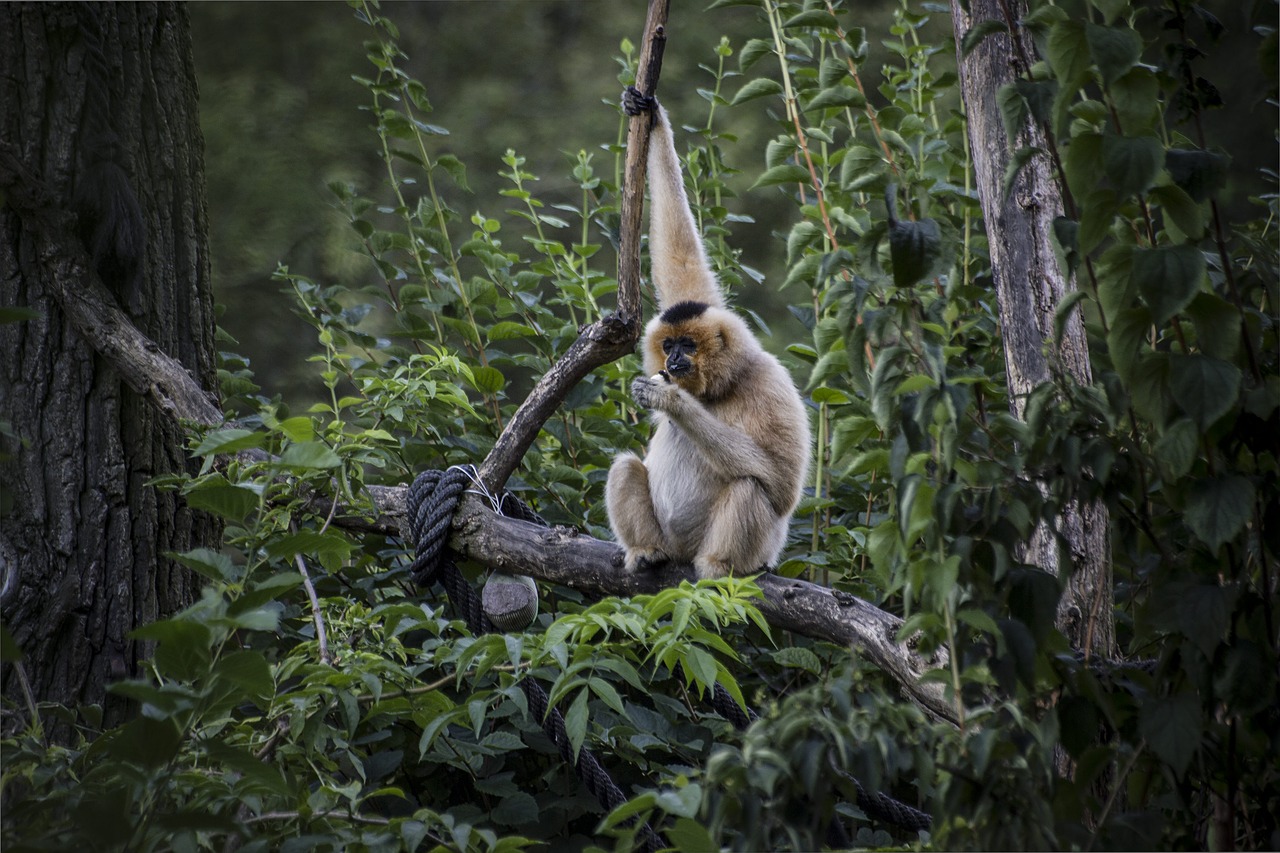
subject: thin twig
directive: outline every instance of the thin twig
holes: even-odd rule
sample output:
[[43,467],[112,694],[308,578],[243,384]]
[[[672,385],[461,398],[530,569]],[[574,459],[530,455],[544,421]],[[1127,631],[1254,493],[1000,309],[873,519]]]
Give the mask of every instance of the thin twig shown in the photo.
[[[460,674],[456,673],[416,687],[400,690],[378,696],[371,694],[364,694],[357,696],[357,701],[363,703],[369,703],[425,694],[441,688],[456,680]],[[531,665],[527,662],[521,662],[518,666],[508,665],[499,665],[491,667],[488,671],[493,671],[513,673],[527,668]]]
[[311,604],[313,619],[315,625],[320,658],[321,662],[327,665],[333,664],[328,648],[326,629],[317,595],[301,553],[295,555],[295,562],[303,578],[303,584]]
[[[331,819],[348,820],[353,822],[385,826],[390,825],[391,821],[387,818],[344,812],[337,810],[314,812],[305,816],[308,820],[323,819]],[[302,820],[304,816],[299,811],[275,811],[253,816],[247,819],[245,823],[257,823],[275,820]],[[433,840],[444,844],[439,838],[432,836]]]
[[1094,832],[1085,848],[1086,853],[1092,849],[1105,822],[1110,811],[1114,805],[1123,786],[1126,778],[1131,771],[1138,758],[1146,747],[1145,738],[1130,757],[1126,765],[1117,778],[1114,784],[1102,811],[1098,817]]

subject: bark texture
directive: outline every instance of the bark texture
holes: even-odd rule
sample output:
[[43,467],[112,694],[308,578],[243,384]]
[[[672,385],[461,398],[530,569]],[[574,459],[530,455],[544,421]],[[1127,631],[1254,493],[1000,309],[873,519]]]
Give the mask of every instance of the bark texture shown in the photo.
[[[1015,150],[1028,146],[1050,151],[1044,130],[1029,118],[1015,139],[1007,139],[997,98],[1000,88],[1026,72],[1036,52],[1029,34],[1016,23],[1028,13],[1026,0],[951,0],[957,51],[966,33],[980,22],[993,19],[1007,23],[1010,32],[990,35],[958,63],[977,187],[983,212],[999,306],[1011,407],[1015,416],[1022,418],[1029,392],[1056,373],[1084,386],[1092,383],[1087,341],[1079,312],[1074,313],[1060,340],[1052,340],[1055,309],[1074,286],[1057,265],[1052,238],[1054,218],[1063,215],[1063,200],[1048,153],[1037,154],[1021,170],[1008,197],[1003,192],[1003,180]],[[1056,521],[1067,548],[1061,554],[1055,537],[1043,524],[1020,556],[1025,561],[1069,579],[1060,605],[1058,622],[1078,649],[1110,657],[1114,646],[1108,513],[1103,505],[1068,506]]]
[[[2,4],[0,8],[0,141],[7,159],[3,190],[10,199],[0,210],[0,305],[30,307],[37,318],[0,326],[0,420],[7,423],[0,460],[0,613],[25,655],[22,664],[37,699],[65,703],[102,702],[109,682],[134,673],[142,650],[127,632],[190,602],[196,588],[192,577],[163,555],[216,542],[219,529],[209,518],[189,511],[177,496],[146,484],[187,464],[181,425],[127,383],[80,332],[58,296],[83,284],[85,247],[68,240],[77,191],[100,153],[127,180],[144,228],[136,274],[106,274],[107,296],[160,351],[182,364],[204,390],[216,388],[213,304],[209,268],[202,153],[187,17],[183,7],[164,4]],[[12,183],[16,171],[39,183],[48,209],[23,207],[38,195]],[[4,667],[3,688],[6,696],[20,697],[14,666]],[[121,712],[108,703],[107,724]]]

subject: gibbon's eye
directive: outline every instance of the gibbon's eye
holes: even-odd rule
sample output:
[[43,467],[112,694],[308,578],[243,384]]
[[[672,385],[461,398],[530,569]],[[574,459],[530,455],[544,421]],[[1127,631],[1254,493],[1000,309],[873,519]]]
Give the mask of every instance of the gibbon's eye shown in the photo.
[[674,340],[667,338],[662,341],[662,350],[664,354],[669,354],[671,349],[674,344]]

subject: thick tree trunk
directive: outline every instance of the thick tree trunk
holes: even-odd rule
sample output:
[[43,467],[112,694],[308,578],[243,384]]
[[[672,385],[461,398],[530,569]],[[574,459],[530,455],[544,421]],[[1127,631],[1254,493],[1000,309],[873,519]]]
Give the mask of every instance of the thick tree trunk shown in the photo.
[[[135,672],[141,649],[128,632],[191,601],[194,579],[164,555],[215,542],[220,530],[207,516],[190,512],[176,495],[147,485],[149,480],[185,467],[184,435],[178,424],[132,390],[74,328],[59,303],[51,256],[58,246],[40,215],[21,215],[9,204],[0,208],[0,306],[29,307],[39,313],[34,319],[0,325],[0,418],[6,430],[0,455],[0,613],[25,655],[21,664],[36,699],[64,703],[103,702],[107,683]],[[142,4],[71,5],[3,4],[0,8],[0,144],[49,192],[52,218],[79,208],[82,230],[114,216],[123,222],[111,249],[99,249],[97,268],[127,315],[160,349],[183,364],[204,389],[215,389],[214,318],[208,256],[202,152],[187,17],[181,6]],[[14,700],[22,696],[15,667],[4,666],[3,693]],[[108,724],[121,710],[107,704]]]
[[[1026,145],[1049,151],[1042,128],[1029,118],[1016,139],[1007,139],[996,95],[1001,87],[1026,71],[1035,49],[1028,33],[1014,23],[1028,13],[1026,0],[951,0],[957,50],[965,34],[982,20],[1006,21],[1012,33],[990,35],[958,63],[977,184],[986,226],[992,268],[997,290],[1011,405],[1014,415],[1022,418],[1029,392],[1057,371],[1083,385],[1092,383],[1087,341],[1079,313],[1075,311],[1060,340],[1052,340],[1055,309],[1073,287],[1057,264],[1052,239],[1054,219],[1063,214],[1063,199],[1048,155],[1040,153],[1022,168],[1009,196],[1003,194],[1003,180],[1014,151]],[[1027,562],[1070,578],[1059,608],[1058,622],[1078,649],[1108,657],[1113,654],[1114,632],[1111,603],[1112,584],[1107,510],[1101,504],[1068,507],[1056,521],[1069,549],[1060,554],[1055,538],[1043,524],[1020,557]]]

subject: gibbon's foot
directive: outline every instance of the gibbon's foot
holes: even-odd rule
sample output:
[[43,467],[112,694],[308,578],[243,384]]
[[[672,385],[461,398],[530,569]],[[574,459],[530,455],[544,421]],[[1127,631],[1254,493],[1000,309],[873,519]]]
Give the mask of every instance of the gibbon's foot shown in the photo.
[[628,86],[623,93],[621,101],[625,113],[630,116],[636,116],[646,112],[655,113],[658,103],[656,96],[646,96],[634,86]]
[[655,549],[637,549],[628,551],[626,555],[625,568],[632,572],[652,572],[670,561],[670,557],[662,551]]
[[699,556],[694,560],[695,573],[698,579],[716,579],[731,576],[732,572],[732,566],[729,562],[715,558],[710,558]]
[[678,387],[667,377],[659,375],[652,377],[639,377],[634,380],[631,387],[631,394],[636,404],[647,409],[654,409],[663,410],[679,391]]

